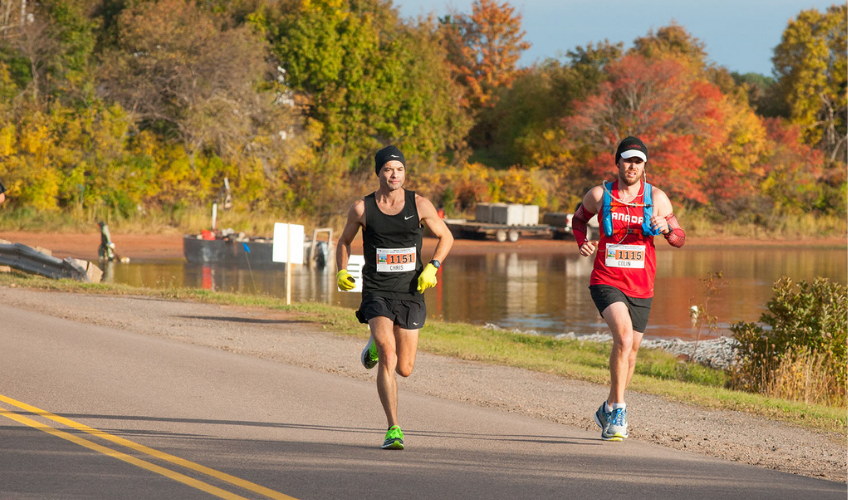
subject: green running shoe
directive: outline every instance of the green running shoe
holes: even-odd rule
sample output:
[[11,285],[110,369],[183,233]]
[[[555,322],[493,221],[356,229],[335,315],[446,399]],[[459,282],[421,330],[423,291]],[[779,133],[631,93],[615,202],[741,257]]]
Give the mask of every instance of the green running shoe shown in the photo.
[[391,449],[404,450],[403,433],[399,426],[396,425],[389,428],[386,434],[385,440],[382,446],[382,449]]
[[373,336],[370,336],[367,344],[363,350],[361,354],[361,361],[363,366],[367,369],[371,369],[377,365],[379,359],[376,344],[373,340]]

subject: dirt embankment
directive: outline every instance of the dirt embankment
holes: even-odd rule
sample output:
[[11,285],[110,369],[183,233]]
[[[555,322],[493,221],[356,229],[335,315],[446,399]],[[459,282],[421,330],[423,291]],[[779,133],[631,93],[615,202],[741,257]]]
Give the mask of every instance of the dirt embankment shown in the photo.
[[[79,259],[92,260],[97,259],[97,249],[100,243],[100,235],[96,232],[82,234],[73,233],[0,232],[0,238],[17,243],[50,249],[57,258],[73,257]],[[501,243],[491,240],[472,240],[456,239],[451,251],[452,255],[469,255],[502,252],[533,254],[577,254],[577,248],[573,241],[553,240],[549,238],[536,237],[522,239],[515,243]],[[156,259],[183,259],[183,235],[158,235],[114,234],[111,238],[115,244],[119,255],[133,259],[151,260]],[[726,246],[815,246],[846,247],[846,238],[831,238],[801,241],[795,240],[765,240],[741,238],[693,238],[689,237],[685,248],[692,248]],[[435,246],[436,239],[424,238],[424,254],[429,254]],[[352,250],[357,253],[361,252],[361,238],[354,242]],[[669,249],[668,245],[658,244],[657,248],[661,251]]]

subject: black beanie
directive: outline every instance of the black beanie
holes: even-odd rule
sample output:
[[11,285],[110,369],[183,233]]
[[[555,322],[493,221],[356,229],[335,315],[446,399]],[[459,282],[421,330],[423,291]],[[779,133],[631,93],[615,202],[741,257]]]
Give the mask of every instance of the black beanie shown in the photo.
[[377,152],[375,156],[375,171],[377,175],[385,164],[390,161],[400,161],[405,166],[405,159],[402,152],[397,147],[390,145]]

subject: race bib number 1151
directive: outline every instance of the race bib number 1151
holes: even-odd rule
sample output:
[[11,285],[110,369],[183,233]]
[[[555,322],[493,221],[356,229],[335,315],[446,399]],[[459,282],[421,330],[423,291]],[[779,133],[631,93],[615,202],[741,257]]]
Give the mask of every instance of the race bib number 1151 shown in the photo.
[[377,272],[402,272],[415,271],[416,261],[416,247],[392,249],[377,249]]

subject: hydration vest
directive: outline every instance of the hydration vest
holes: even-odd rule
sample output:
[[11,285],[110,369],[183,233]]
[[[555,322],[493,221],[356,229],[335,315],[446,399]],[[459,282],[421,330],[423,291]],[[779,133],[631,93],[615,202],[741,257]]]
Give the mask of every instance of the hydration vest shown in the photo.
[[[662,234],[657,230],[653,229],[650,222],[653,215],[652,192],[652,185],[644,182],[643,204],[644,202],[643,211],[642,234],[646,236],[656,236]],[[613,233],[613,226],[611,214],[611,209],[612,199],[611,192],[614,182],[604,183],[603,206],[603,216],[602,221],[604,232],[607,237],[612,237]]]

